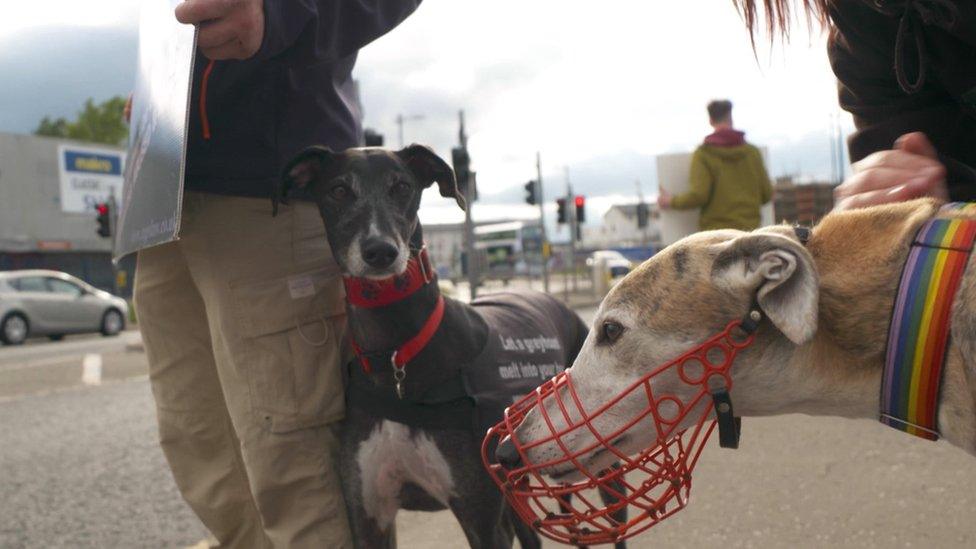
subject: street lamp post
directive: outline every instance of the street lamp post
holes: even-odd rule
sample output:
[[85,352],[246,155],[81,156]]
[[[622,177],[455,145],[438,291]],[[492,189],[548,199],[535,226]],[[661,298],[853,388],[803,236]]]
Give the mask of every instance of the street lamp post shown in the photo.
[[411,115],[405,116],[402,114],[398,114],[396,118],[396,122],[398,127],[398,133],[399,147],[402,148],[404,147],[404,123],[410,121],[417,121],[425,119],[423,115]]

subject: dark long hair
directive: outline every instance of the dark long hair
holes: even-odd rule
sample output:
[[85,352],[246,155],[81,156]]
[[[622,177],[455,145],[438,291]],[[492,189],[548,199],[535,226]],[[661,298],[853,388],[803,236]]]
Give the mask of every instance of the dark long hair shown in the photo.
[[829,21],[828,10],[830,0],[732,0],[743,19],[749,31],[754,47],[757,29],[762,21],[771,40],[778,34],[784,38],[788,39],[793,17],[793,9],[799,7],[805,14],[808,25],[815,23],[824,27]]

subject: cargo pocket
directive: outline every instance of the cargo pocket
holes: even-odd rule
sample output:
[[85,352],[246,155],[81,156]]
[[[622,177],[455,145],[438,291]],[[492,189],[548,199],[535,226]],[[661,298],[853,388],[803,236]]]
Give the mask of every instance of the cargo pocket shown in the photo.
[[341,366],[346,350],[345,304],[343,287],[336,266],[265,281],[243,283],[232,286],[231,290],[244,337],[243,352],[237,360],[241,374],[247,377],[253,411],[272,432],[282,433],[335,421],[342,418],[344,406]]

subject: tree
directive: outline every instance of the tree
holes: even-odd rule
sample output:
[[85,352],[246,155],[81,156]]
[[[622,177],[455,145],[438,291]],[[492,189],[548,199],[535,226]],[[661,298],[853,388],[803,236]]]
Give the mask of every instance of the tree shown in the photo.
[[68,133],[68,124],[65,118],[61,117],[55,120],[51,120],[49,117],[45,116],[41,121],[34,133],[37,135],[55,137],[67,137]]
[[82,110],[77,115],[76,121],[67,121],[63,116],[54,120],[46,116],[42,119],[34,133],[37,135],[68,138],[91,142],[115,145],[123,145],[128,135],[128,128],[123,118],[123,112],[126,100],[120,96],[116,96],[97,105],[91,98],[87,99]]

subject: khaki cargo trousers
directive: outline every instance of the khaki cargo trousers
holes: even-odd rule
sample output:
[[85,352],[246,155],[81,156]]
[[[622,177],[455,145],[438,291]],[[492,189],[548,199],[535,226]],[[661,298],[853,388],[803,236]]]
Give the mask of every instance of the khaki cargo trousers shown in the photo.
[[139,252],[135,288],[135,306],[150,366],[150,380],[156,402],[161,445],[183,497],[224,548],[336,548],[352,546],[336,465],[338,443],[335,423],[344,416],[341,364],[347,356],[344,295],[339,273],[326,241],[323,224],[314,204],[295,202],[272,217],[270,200],[186,193],[180,240]]

